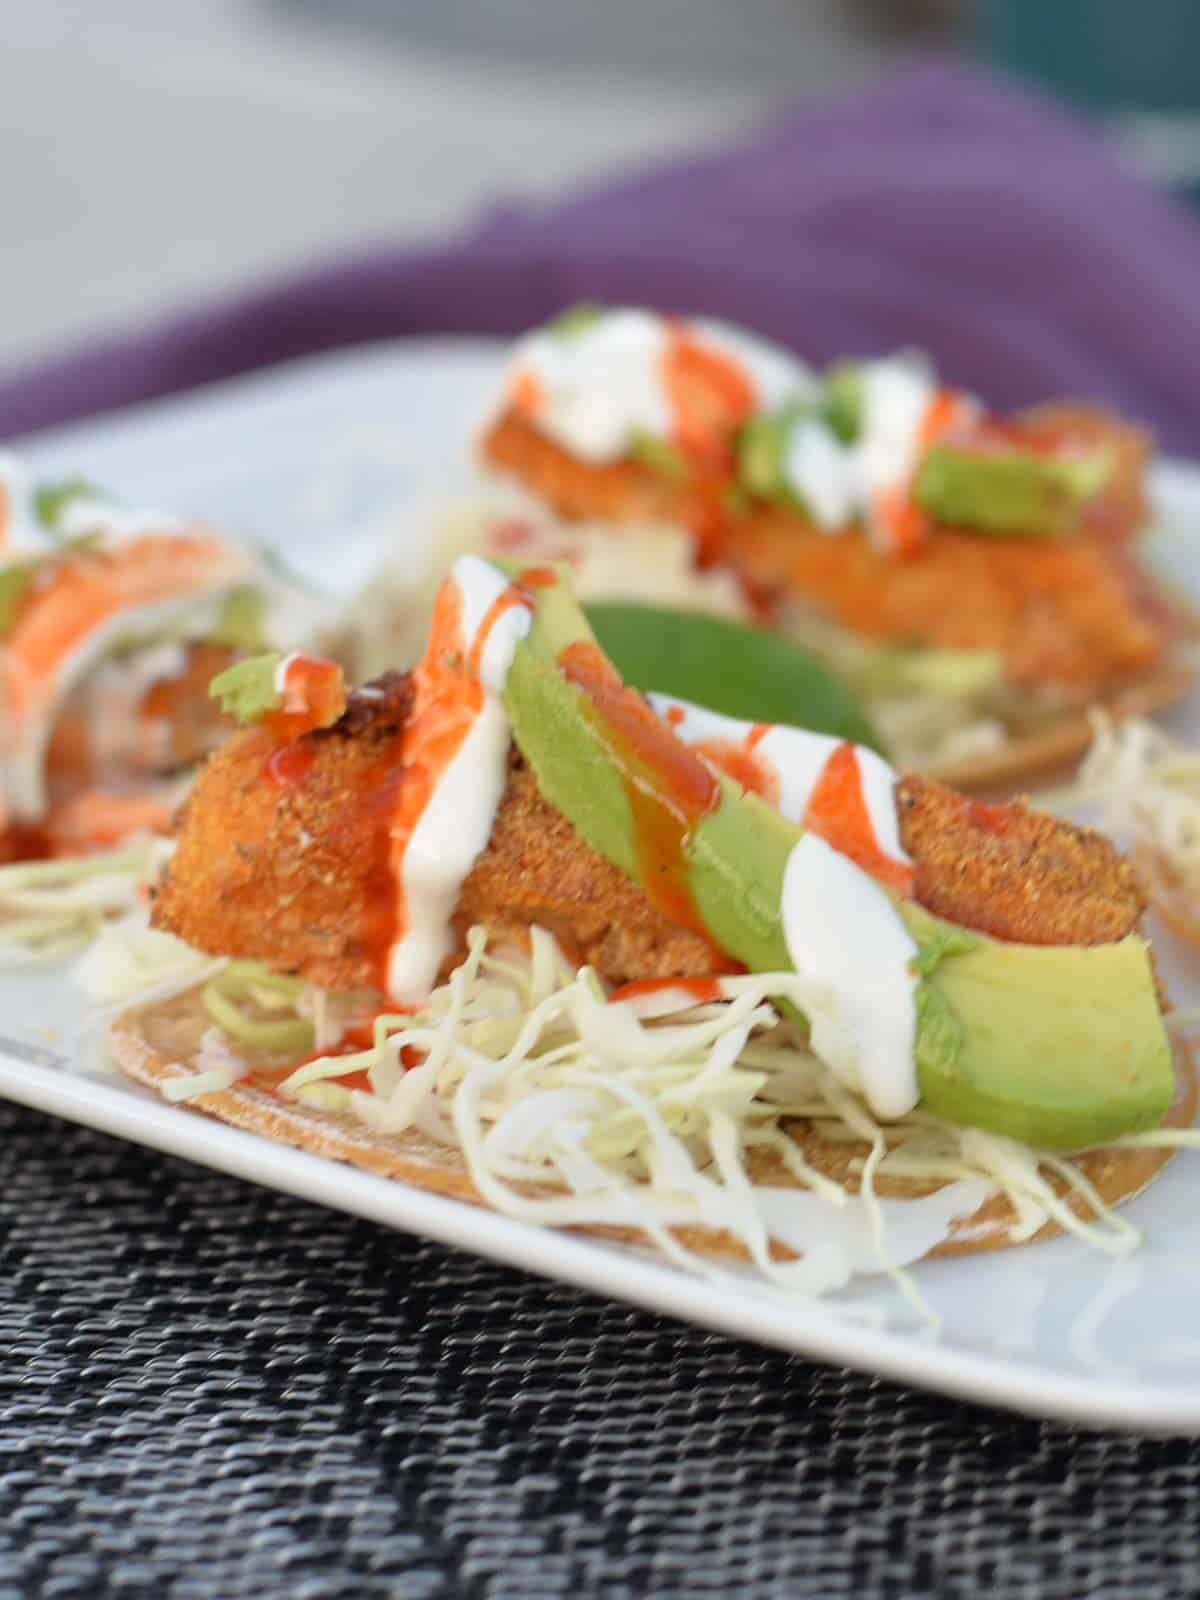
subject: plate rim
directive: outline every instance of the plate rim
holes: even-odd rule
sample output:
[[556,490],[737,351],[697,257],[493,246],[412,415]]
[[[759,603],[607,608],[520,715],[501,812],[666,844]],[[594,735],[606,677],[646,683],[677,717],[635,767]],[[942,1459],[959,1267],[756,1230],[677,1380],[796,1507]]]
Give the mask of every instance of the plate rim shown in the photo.
[[[1009,1354],[949,1345],[906,1330],[872,1328],[838,1313],[836,1302],[788,1299],[768,1291],[724,1297],[708,1281],[620,1246],[543,1227],[361,1172],[325,1157],[281,1145],[156,1098],[120,1081],[108,1082],[63,1068],[29,1065],[0,1051],[0,1096],[50,1115],[321,1204],[720,1333],[981,1404],[1078,1425],[1167,1435],[1200,1434],[1200,1382],[1164,1384],[1061,1370]],[[181,430],[211,422],[229,401],[282,403],[300,382],[317,378],[353,384],[356,374],[399,360],[489,362],[506,350],[509,341],[489,336],[447,334],[385,340],[308,355],[14,439],[15,448],[36,457],[64,456],[84,441],[89,450],[122,443],[144,426]],[[1200,502],[1200,463],[1167,457],[1153,465],[1152,490],[1166,501]]]
[[1200,1435],[1200,1385],[1160,1385],[1087,1377],[1002,1355],[954,1347],[917,1333],[865,1326],[839,1314],[834,1303],[770,1293],[721,1297],[710,1282],[618,1244],[528,1222],[379,1176],[222,1123],[202,1113],[168,1104],[130,1085],[22,1061],[0,1049],[0,1096],[23,1106],[217,1171],[557,1281],[722,1333],[977,1403],[1086,1427],[1168,1435]]

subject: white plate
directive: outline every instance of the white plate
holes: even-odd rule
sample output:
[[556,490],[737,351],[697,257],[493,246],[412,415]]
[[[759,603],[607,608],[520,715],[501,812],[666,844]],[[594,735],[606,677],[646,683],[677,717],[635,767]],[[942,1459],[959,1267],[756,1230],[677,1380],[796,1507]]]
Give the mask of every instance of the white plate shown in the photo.
[[[739,1336],[1039,1415],[1155,1431],[1200,1433],[1200,1157],[1182,1155],[1127,1213],[1146,1233],[1139,1253],[1114,1265],[1071,1239],[977,1257],[927,1263],[916,1269],[921,1292],[943,1320],[936,1337],[918,1325],[886,1280],[873,1280],[853,1295],[822,1303],[788,1301],[731,1273],[714,1282],[693,1278],[638,1251],[536,1228],[276,1145],[159,1101],[124,1083],[80,1076],[82,1003],[56,974],[0,978],[0,1031],[24,1043],[32,1060],[0,1056],[0,1094],[57,1115],[298,1195]],[[226,526],[267,536],[311,576],[348,593],[367,569],[375,552],[360,530],[368,511],[428,483],[431,464],[452,462],[465,428],[476,418],[498,368],[498,347],[483,341],[442,340],[388,345],[308,361],[30,441],[27,456],[43,475],[82,473],[136,501],[201,513]],[[1171,465],[1156,480],[1165,532],[1156,540],[1156,559],[1200,597],[1200,547],[1187,525],[1200,529],[1200,469]],[[1178,1005],[1200,1004],[1200,962],[1163,937],[1162,966]],[[1181,730],[1200,740],[1200,707],[1175,716]]]

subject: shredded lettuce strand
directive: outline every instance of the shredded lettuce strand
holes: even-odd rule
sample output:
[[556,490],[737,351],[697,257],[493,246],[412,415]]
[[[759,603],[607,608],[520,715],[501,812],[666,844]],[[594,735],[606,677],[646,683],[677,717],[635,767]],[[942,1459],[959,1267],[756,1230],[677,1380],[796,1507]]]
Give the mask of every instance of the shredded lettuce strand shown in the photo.
[[148,835],[113,851],[37,862],[20,862],[0,867],[0,965],[41,965],[55,962],[95,937],[106,923],[134,912],[143,902],[146,889],[170,854],[170,842]]

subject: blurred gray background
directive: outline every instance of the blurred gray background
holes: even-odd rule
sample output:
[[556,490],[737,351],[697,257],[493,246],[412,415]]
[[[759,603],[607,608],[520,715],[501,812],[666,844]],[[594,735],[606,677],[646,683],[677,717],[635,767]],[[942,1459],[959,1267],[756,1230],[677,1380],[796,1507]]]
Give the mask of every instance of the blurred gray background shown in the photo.
[[920,46],[957,44],[1058,90],[1107,118],[1141,168],[1200,197],[1200,0],[900,0],[0,0],[0,186],[6,215],[0,241],[0,372],[78,341],[372,241],[418,240],[465,223],[503,198],[541,198],[752,126],[779,104],[868,82]]
[[[866,79],[907,49],[912,34],[884,7],[828,0],[468,0],[0,0],[0,187],[6,208],[0,255],[0,370],[72,343],[85,333],[123,325],[362,241],[427,236],[462,222],[504,196],[550,196],[572,184],[752,125],[777,101]],[[937,5],[917,6],[917,22],[937,16]]]

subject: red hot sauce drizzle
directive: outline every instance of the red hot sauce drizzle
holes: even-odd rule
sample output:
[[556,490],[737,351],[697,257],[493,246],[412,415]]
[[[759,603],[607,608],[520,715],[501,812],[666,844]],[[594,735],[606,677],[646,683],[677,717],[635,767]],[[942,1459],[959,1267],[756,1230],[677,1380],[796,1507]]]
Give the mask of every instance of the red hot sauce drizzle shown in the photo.
[[720,803],[720,781],[706,763],[681,744],[638,693],[627,688],[594,641],[578,641],[564,648],[558,659],[563,676],[581,690],[594,709],[606,743],[620,769],[632,820],[639,877],[648,897],[670,921],[711,941],[711,934],[698,911],[691,891],[687,846],[694,829]]
[[516,581],[519,586],[526,589],[552,586],[559,581],[559,574],[551,567],[547,566],[524,568],[519,574]]
[[302,783],[314,764],[316,753],[313,746],[306,742],[292,741],[275,746],[264,765],[264,775],[274,786],[281,788],[293,788]]
[[[258,1063],[242,1082],[265,1093],[276,1093],[283,1082],[302,1067],[316,1061],[361,1053],[371,1048],[374,1042],[374,1017],[348,1026],[341,1039],[335,1044],[320,1050],[313,1050],[299,1059],[276,1065]],[[328,1080],[345,1089],[373,1092],[367,1070],[361,1069]],[[411,1047],[405,1046],[400,1053],[400,1064],[407,1069],[420,1059]],[[388,1005],[389,1014],[405,1008]]]
[[711,738],[698,741],[690,747],[727,773],[746,791],[756,794],[769,805],[778,807],[780,792],[779,777],[773,766],[756,754],[756,746],[770,730],[770,725],[755,724],[741,742],[722,738]]
[[621,985],[610,994],[609,1003],[615,1003],[670,991],[678,991],[686,995],[696,1005],[714,1002],[722,998],[723,993],[720,975],[707,976],[637,980]]
[[296,653],[286,659],[281,706],[263,719],[263,725],[277,739],[294,739],[337,720],[345,708],[346,696],[344,677],[341,667],[328,659]]
[[466,738],[485,700],[479,674],[481,658],[496,620],[512,607],[530,603],[511,583],[490,605],[468,650],[462,633],[463,599],[457,582],[446,580],[435,604],[428,647],[414,674],[414,697],[410,713],[383,749],[374,780],[363,785],[363,795],[344,822],[370,861],[366,882],[364,940],[378,989],[388,994],[390,954],[409,924],[404,892],[403,860],[409,841],[440,780]]
[[810,796],[804,818],[804,825],[878,881],[902,896],[912,896],[914,867],[885,854],[879,844],[865,798],[856,747],[845,741],[835,749],[826,763]]

